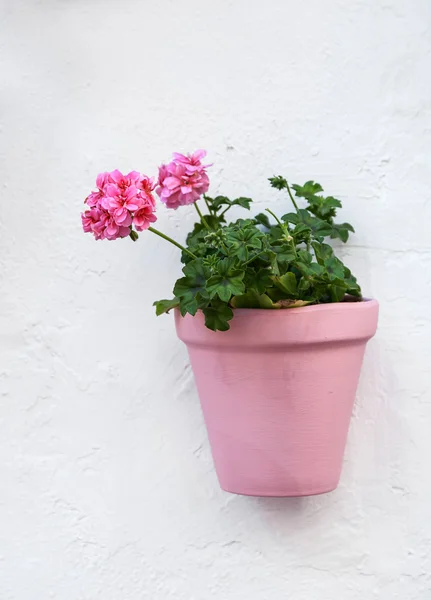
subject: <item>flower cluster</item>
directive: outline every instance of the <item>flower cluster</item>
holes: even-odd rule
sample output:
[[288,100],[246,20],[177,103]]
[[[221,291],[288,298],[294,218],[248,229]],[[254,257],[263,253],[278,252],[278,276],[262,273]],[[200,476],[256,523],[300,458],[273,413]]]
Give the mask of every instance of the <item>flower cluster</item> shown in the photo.
[[131,232],[133,224],[138,232],[147,229],[156,221],[155,210],[155,201],[152,193],[155,187],[153,179],[134,171],[124,175],[118,170],[99,174],[96,179],[97,191],[92,191],[85,201],[89,208],[81,215],[84,232],[91,232],[97,240],[102,239],[112,240],[128,236]]
[[211,165],[204,165],[200,162],[206,155],[206,150],[197,150],[192,154],[185,155],[177,153],[173,153],[173,159],[169,164],[160,166],[158,184],[156,191],[163,203],[169,208],[176,209],[180,206],[194,203],[203,194],[208,191],[209,185],[209,179],[205,169]]
[[[97,240],[102,239],[113,240],[131,235],[132,239],[137,239],[133,226],[138,232],[147,229],[156,221],[153,191],[156,187],[154,180],[133,170],[125,176],[118,170],[98,174],[96,181],[97,190],[90,193],[85,201],[89,208],[81,215],[84,232],[91,232]],[[209,189],[209,180],[206,170],[209,165],[204,165],[200,162],[206,155],[206,150],[197,150],[192,154],[185,155],[174,152],[172,162],[160,166],[156,192],[166,207],[176,209],[180,206],[195,203]]]

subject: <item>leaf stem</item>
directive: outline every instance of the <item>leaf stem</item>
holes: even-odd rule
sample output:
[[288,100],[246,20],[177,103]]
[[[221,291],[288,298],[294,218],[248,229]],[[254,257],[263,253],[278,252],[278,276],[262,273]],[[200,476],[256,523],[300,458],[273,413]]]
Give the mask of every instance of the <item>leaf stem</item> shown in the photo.
[[223,211],[222,212],[219,217],[220,219],[231,207],[231,205],[227,205],[229,206]]
[[299,210],[299,208],[291,192],[289,185],[286,180],[286,188],[287,190],[291,200],[295,208],[296,212],[300,211]]
[[256,254],[248,260],[245,262],[244,262],[242,266],[246,266],[247,265],[257,258],[261,255],[265,253],[266,251],[267,250],[262,250],[262,251]]
[[212,215],[212,210],[205,195],[204,194],[203,198],[208,210],[210,215]]
[[270,213],[275,219],[281,228],[284,233],[284,238],[286,242],[290,244],[295,255],[295,257],[297,257],[297,253],[295,243],[293,238],[290,234],[290,230],[289,227],[288,222],[282,223],[278,218],[270,209],[266,208],[266,211]]
[[280,226],[281,227],[283,228],[284,225],[280,220],[270,209],[266,208],[265,210],[274,217],[274,218]]
[[194,204],[196,210],[199,216],[202,223],[206,228],[207,229],[211,231],[211,230],[208,224],[198,206],[196,201]]
[[198,257],[186,248],[168,236],[156,229],[152,227],[149,227],[148,230],[174,245],[186,253],[190,256],[195,259],[199,258]]

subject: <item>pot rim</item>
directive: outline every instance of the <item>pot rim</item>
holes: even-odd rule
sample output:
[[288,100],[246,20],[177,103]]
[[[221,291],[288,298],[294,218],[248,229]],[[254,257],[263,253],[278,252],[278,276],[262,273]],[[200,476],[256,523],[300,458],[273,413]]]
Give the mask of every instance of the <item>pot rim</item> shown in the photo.
[[[341,308],[342,310],[351,311],[367,307],[379,306],[378,300],[371,298],[361,298],[363,299],[358,301],[336,302],[308,305],[292,308],[269,309],[265,308],[238,308],[230,307],[235,315],[248,315],[268,313],[268,315],[274,313],[279,315],[284,313],[289,314],[299,314],[326,311],[336,308],[337,310]],[[190,317],[195,318],[190,315],[181,316],[178,306],[174,308],[175,312],[182,318]],[[199,308],[198,313],[202,312]]]
[[213,331],[205,327],[203,311],[198,311],[194,317],[189,314],[182,317],[179,310],[175,308],[175,320],[177,332],[180,339],[190,346],[211,346],[247,348],[251,346],[255,349],[261,347],[283,347],[297,345],[336,342],[351,342],[370,339],[375,333],[377,325],[379,306],[377,300],[365,299],[359,302],[343,302],[276,310],[266,309],[234,309],[229,331]]
[[255,308],[232,308],[234,315],[239,314],[243,315],[256,313],[260,314],[264,312],[271,313],[277,313],[300,314],[307,312],[327,311],[334,308],[340,309],[339,308],[343,307],[342,310],[352,310],[378,305],[378,300],[371,298],[363,298],[359,301],[335,302],[320,304],[307,305],[299,307],[275,309]]

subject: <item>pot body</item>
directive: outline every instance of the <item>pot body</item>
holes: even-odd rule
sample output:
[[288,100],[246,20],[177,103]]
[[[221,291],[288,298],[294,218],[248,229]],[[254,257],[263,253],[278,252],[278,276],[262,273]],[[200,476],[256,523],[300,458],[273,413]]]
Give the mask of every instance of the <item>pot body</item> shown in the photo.
[[187,346],[207,428],[217,475],[222,489],[232,493],[261,496],[306,496],[331,491],[338,486],[347,435],[366,343],[376,332],[379,304],[373,299],[361,302],[339,303],[280,310],[236,309],[228,332],[213,332],[205,327],[203,314],[181,316],[177,309],[175,317],[178,336]]

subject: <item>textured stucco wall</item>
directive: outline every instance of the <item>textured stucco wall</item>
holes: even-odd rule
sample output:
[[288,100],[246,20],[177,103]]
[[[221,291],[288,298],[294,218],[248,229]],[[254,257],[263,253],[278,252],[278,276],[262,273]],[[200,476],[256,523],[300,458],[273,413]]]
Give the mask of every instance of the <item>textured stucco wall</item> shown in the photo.
[[[0,1],[1,212],[0,217],[0,600],[431,600],[431,394],[430,390],[431,202],[431,8],[429,0],[183,1]],[[380,330],[367,350],[340,488],[332,494],[309,499],[253,499],[228,495],[218,488],[186,352],[176,338],[171,317],[154,318],[151,301],[167,295],[179,271],[178,252],[150,234],[138,242],[97,243],[80,232],[80,205],[98,171],[117,167],[152,172],[174,150],[211,149],[213,191],[249,195],[282,211],[287,201],[269,188],[265,178],[279,172],[299,182],[314,177],[346,202],[342,217],[353,222],[358,232],[343,254],[367,292],[381,301]],[[159,226],[181,240],[195,216],[188,209],[172,213],[159,209]]]

